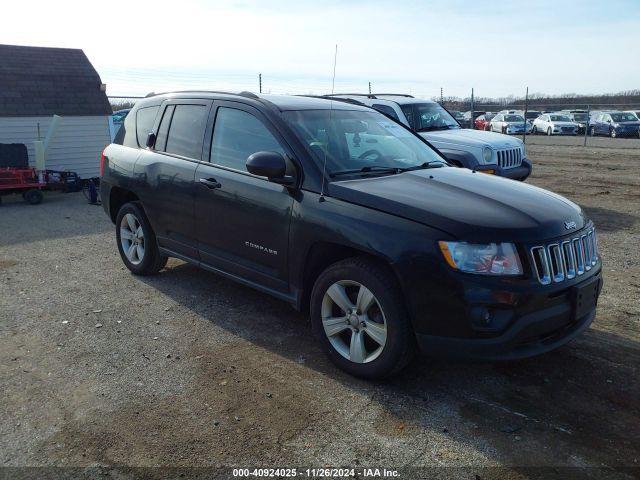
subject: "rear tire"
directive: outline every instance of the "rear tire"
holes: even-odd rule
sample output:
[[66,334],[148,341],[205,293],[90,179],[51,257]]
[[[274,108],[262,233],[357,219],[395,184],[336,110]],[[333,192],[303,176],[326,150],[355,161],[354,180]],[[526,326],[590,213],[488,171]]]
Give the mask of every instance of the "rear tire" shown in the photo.
[[43,200],[43,193],[39,190],[35,189],[34,189],[26,191],[23,195],[23,197],[26,202],[31,205],[35,205],[40,204]]
[[152,275],[157,273],[166,265],[168,257],[160,254],[155,235],[140,203],[136,201],[124,204],[120,209],[116,218],[116,236],[119,253],[126,267],[133,273],[137,275]]
[[339,367],[352,375],[369,379],[381,379],[397,373],[409,363],[415,351],[415,339],[399,286],[390,270],[365,257],[347,259],[331,265],[317,279],[311,294],[310,311],[313,330],[331,361]]

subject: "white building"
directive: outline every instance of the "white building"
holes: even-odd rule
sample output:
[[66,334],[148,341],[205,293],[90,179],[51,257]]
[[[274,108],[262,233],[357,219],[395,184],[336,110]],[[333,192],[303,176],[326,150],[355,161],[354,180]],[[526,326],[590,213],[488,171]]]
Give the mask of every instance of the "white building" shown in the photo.
[[99,76],[81,49],[70,49],[0,45],[0,143],[24,143],[28,148],[30,165],[35,166],[33,141],[44,138],[54,114],[62,117],[46,155],[46,168],[53,170],[67,170],[76,172],[83,178],[98,176],[100,152],[110,142],[109,119],[112,111]]

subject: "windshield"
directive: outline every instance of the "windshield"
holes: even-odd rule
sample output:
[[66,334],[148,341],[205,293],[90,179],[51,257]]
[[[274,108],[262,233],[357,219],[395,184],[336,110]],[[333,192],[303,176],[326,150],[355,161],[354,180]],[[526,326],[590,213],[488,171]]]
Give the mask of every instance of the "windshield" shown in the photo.
[[419,132],[438,130],[455,129],[460,128],[456,121],[443,107],[436,103],[425,103],[423,104],[412,104],[402,105],[401,107],[411,126],[415,130]]
[[631,113],[612,113],[611,116],[614,122],[636,121],[639,119],[633,114]]
[[504,121],[507,122],[523,122],[524,120],[524,118],[520,115],[505,115],[504,117]]
[[551,121],[570,122],[571,122],[571,119],[566,115],[550,115]]
[[[304,110],[283,112],[285,120],[308,147],[319,164],[323,164],[326,156],[326,169],[329,174],[341,171],[366,169],[361,174],[371,174],[376,168],[403,169],[428,165],[443,166],[447,163],[431,148],[404,127],[377,112],[342,110]],[[379,171],[375,173],[395,173]]]
[[573,118],[575,121],[579,121],[583,122],[588,120],[587,115],[586,113],[576,113],[578,114],[573,114]]

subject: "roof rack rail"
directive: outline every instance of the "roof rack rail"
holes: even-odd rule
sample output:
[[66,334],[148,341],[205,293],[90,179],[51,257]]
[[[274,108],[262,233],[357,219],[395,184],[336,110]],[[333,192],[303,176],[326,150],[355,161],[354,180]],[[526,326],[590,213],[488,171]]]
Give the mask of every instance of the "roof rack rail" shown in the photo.
[[245,91],[241,91],[238,95],[254,99],[259,99],[260,97],[254,93],[253,92]]
[[414,98],[413,96],[409,94],[393,93],[377,93],[374,95],[381,96],[396,96],[410,98]]
[[393,93],[377,93],[373,94],[359,93],[341,93],[337,94],[324,95],[327,97],[331,97],[336,96],[336,97],[345,96],[357,96],[366,97],[372,99],[376,99],[380,96],[395,96],[409,98],[414,98],[411,94]]
[[339,101],[345,103],[353,104],[355,105],[368,107],[367,105],[354,99],[348,98],[341,98],[334,95],[319,95],[303,94],[295,95],[295,96],[311,98],[325,99]]
[[377,97],[373,94],[353,93],[340,93],[338,94],[327,94],[322,96],[325,97],[331,97],[352,96],[357,96],[366,97],[372,99],[376,99]]
[[234,95],[241,96],[254,99],[259,99],[260,97],[252,92],[246,91],[236,92],[224,91],[208,90],[200,89],[198,90],[185,90],[173,91],[157,93],[151,93],[147,95],[147,97],[154,96],[176,93],[209,93],[230,95]]

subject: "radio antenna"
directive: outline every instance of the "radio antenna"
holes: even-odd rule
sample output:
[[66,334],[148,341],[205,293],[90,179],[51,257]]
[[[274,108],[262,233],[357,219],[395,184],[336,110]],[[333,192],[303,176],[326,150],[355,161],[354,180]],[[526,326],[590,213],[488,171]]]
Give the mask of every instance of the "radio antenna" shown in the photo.
[[[319,202],[324,202],[325,200],[324,193],[326,172],[327,152],[329,145],[329,136],[331,125],[333,105],[333,98],[330,99],[329,128],[325,131],[327,143],[324,149],[324,158],[322,174],[321,192],[320,193]],[[335,85],[335,81],[337,58],[338,44],[335,45],[334,60],[333,68],[332,87],[331,94],[334,95]]]

